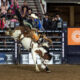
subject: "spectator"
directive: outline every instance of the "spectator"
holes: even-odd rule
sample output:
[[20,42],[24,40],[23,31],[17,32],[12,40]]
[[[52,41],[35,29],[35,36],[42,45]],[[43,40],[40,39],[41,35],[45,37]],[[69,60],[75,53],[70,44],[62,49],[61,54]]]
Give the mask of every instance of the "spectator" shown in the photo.
[[1,12],[2,16],[7,14],[8,7],[9,6],[3,3],[1,5]]
[[1,3],[5,4],[6,3],[7,5],[8,0],[1,0]]
[[57,12],[56,16],[57,20],[57,28],[62,29],[63,25],[63,21],[59,14]]
[[11,0],[7,0],[9,1],[9,5],[11,6],[12,2]]
[[22,6],[21,7],[21,12],[23,19],[27,19],[26,18],[28,14],[28,6],[26,1],[24,0],[24,2]]
[[20,24],[21,25],[25,25],[23,23],[23,19],[21,15],[19,10],[16,8],[15,11],[15,13],[17,17]]
[[27,23],[28,21],[31,25],[32,23],[31,17],[32,11],[32,9],[30,8],[29,7],[28,12]]
[[19,7],[18,0],[7,0],[12,4],[10,5],[14,4],[14,1]]
[[57,17],[55,15],[52,19],[52,25],[50,29],[52,30],[56,30],[57,28]]
[[15,15],[15,9],[19,9],[19,6],[17,2],[15,0],[10,7],[12,10],[12,14]]
[[10,7],[7,12],[7,15],[6,16],[8,20],[12,19],[13,15],[12,14],[12,9]]
[[49,30],[49,29],[51,25],[51,20],[50,20],[48,15],[47,12],[42,20],[42,23],[43,27],[45,30]]
[[9,0],[1,0],[2,3],[7,5],[9,9],[10,6],[9,1]]
[[5,16],[2,16],[2,19],[0,21],[0,28],[3,29],[6,27],[6,21]]
[[30,7],[28,10],[28,15],[29,17],[32,13],[32,9]]
[[15,14],[11,20],[13,22],[18,22],[18,19],[16,15]]

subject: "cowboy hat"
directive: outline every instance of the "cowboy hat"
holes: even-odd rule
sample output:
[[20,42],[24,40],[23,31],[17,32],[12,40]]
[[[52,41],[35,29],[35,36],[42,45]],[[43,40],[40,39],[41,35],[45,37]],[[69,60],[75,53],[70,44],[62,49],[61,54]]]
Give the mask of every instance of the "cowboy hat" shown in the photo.
[[38,19],[38,16],[34,15],[36,14],[31,14],[31,17],[37,19]]

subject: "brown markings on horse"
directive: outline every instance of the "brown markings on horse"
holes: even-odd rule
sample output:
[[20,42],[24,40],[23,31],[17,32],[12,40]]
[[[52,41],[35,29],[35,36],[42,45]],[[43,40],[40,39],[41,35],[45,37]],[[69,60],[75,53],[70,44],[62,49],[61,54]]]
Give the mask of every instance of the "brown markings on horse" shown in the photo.
[[20,27],[16,27],[15,30],[21,30],[21,33],[23,34],[27,34],[32,30],[30,28],[26,26],[27,27],[22,26],[18,26]]
[[[36,42],[34,38],[33,37],[33,31],[35,30],[28,28],[30,27],[24,26],[26,27],[22,26],[18,26],[20,27],[16,27],[15,30],[21,30],[21,34],[25,35],[23,36],[25,37],[29,37],[35,42]],[[19,38],[20,38],[20,37],[19,36]]]
[[42,52],[43,51],[39,50],[34,51],[41,57],[44,59],[51,60],[51,55],[47,53],[44,54],[44,57]]

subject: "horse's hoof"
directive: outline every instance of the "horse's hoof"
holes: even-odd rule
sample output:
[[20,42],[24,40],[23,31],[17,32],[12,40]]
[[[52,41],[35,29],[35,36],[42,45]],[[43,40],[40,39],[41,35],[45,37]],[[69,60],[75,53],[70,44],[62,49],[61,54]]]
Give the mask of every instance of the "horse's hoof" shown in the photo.
[[50,73],[51,72],[47,66],[46,69],[45,67],[46,72]]
[[50,73],[52,72],[49,70],[45,72]]
[[40,70],[38,69],[36,69],[36,72],[40,72]]
[[41,72],[39,71],[41,70],[36,70],[37,73]]

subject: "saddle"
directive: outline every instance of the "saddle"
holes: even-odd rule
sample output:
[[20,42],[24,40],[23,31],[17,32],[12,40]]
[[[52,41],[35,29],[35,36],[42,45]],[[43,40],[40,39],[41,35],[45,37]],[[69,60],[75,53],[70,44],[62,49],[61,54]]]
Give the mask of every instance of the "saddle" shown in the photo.
[[30,27],[25,27],[20,31],[22,31],[22,35],[23,33],[25,37],[29,37],[33,39],[34,42],[35,40],[35,42],[39,40],[40,34],[39,36],[36,32],[36,30],[28,28]]

